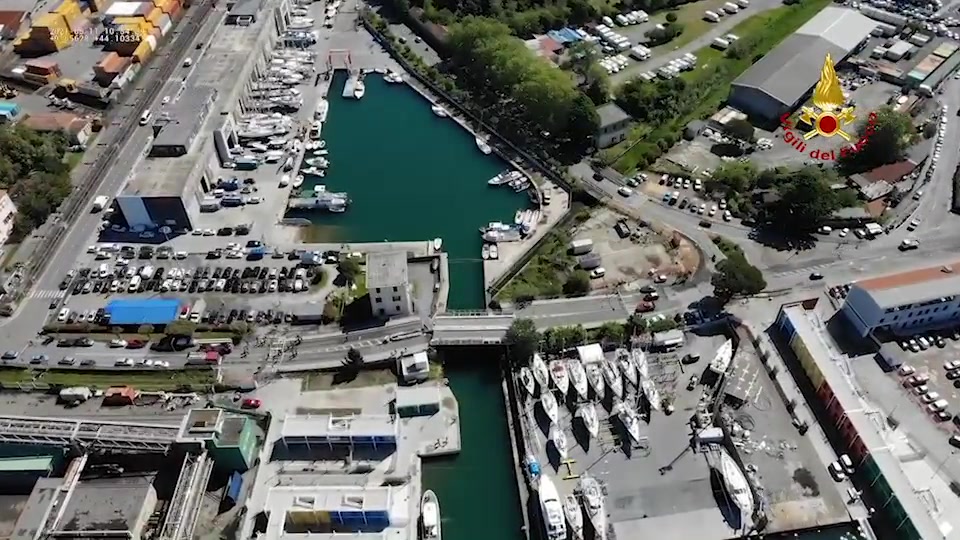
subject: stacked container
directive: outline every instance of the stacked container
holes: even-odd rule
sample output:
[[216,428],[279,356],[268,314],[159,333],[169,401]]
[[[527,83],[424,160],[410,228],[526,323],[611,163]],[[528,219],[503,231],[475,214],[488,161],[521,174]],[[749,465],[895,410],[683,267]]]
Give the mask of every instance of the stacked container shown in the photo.
[[36,18],[28,33],[14,41],[15,51],[19,54],[38,55],[47,54],[62,50],[70,46],[73,41],[73,34],[64,16],[56,13],[47,13]]
[[115,52],[110,52],[101,59],[93,68],[94,74],[94,79],[102,86],[106,87],[131,63],[131,59],[122,57]]
[[34,59],[26,62],[24,65],[25,70],[23,74],[23,78],[28,81],[33,83],[46,85],[56,81],[62,74],[58,64],[55,61],[43,59]]
[[81,35],[78,31],[86,20],[87,16],[82,7],[74,0],[66,0],[51,12],[63,16],[72,32],[76,36]]

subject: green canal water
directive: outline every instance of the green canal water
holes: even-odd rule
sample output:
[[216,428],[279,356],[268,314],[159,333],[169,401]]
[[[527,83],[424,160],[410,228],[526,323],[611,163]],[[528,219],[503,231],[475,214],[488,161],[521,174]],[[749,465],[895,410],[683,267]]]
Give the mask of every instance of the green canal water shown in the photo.
[[[329,93],[330,108],[323,132],[331,164],[326,177],[315,182],[325,184],[329,191],[348,193],[353,203],[344,214],[291,214],[292,217],[308,217],[317,229],[316,239],[329,242],[365,242],[427,240],[440,236],[449,255],[451,280],[448,306],[452,309],[479,309],[484,305],[480,228],[492,221],[512,221],[516,210],[529,204],[526,195],[515,193],[507,187],[492,188],[485,182],[509,166],[495,155],[485,156],[477,148],[473,136],[453,120],[436,117],[431,111],[430,103],[406,85],[385,83],[379,74],[371,74],[365,79],[366,93],[362,101],[340,97],[347,77],[345,71],[337,71]],[[309,177],[303,188],[312,188]]]
[[[366,96],[360,101],[340,98],[347,74],[338,70],[329,93],[330,107],[323,134],[332,164],[326,177],[317,181],[332,191],[347,191],[353,202],[345,214],[291,214],[296,217],[308,217],[317,229],[318,240],[339,243],[420,240],[442,237],[449,256],[451,277],[449,306],[454,309],[483,308],[483,291],[478,228],[491,221],[510,221],[518,208],[527,206],[526,197],[503,188],[490,188],[485,182],[508,166],[500,158],[480,154],[471,135],[453,121],[434,116],[427,101],[406,85],[388,85],[375,73],[366,78]],[[437,492],[443,511],[443,529],[447,540],[524,540],[523,521],[497,360],[481,348],[443,351],[445,372],[460,405],[462,450],[458,456],[427,461],[424,467],[424,486]],[[843,530],[794,537],[803,540],[841,540]]]

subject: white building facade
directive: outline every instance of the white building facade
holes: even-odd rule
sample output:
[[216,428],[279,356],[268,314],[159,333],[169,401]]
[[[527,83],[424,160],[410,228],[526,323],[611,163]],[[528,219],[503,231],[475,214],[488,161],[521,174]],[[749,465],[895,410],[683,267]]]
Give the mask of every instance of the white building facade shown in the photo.
[[851,287],[841,311],[860,335],[865,336],[877,330],[907,335],[953,323],[960,319],[960,262],[953,264],[910,271],[857,282]]
[[409,282],[406,252],[389,252],[387,253],[371,253],[367,255],[366,271],[367,275],[367,287],[370,299],[372,314],[377,317],[386,318],[407,316],[413,313],[412,288]]
[[11,199],[8,193],[4,190],[0,190],[0,245],[5,244],[12,232],[17,212],[17,208]]

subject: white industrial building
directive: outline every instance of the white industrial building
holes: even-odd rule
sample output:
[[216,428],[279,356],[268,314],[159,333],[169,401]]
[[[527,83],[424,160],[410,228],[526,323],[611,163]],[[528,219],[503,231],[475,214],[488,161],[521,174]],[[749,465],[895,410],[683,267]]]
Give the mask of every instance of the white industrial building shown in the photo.
[[944,325],[949,322],[955,322],[960,314],[960,262],[915,270],[859,281],[852,285],[841,311],[863,337],[876,330],[885,330],[900,334],[915,333],[925,329]]
[[372,312],[374,316],[386,318],[408,316],[413,312],[412,292],[408,274],[407,257],[405,252],[385,252],[367,254],[366,271],[366,284],[370,299]]
[[270,487],[264,507],[267,521],[265,533],[260,537],[266,540],[276,540],[282,538],[337,538],[345,536],[367,540],[374,540],[397,534],[407,527],[411,518],[411,489],[409,484],[400,487],[324,486],[287,485]]
[[17,213],[17,209],[6,190],[0,190],[0,245],[5,244],[12,232],[15,221],[15,217]]

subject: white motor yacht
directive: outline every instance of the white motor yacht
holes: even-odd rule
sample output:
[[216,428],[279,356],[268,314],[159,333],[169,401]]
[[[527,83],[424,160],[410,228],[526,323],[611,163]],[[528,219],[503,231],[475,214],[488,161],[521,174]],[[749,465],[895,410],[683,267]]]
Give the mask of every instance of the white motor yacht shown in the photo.
[[421,516],[422,540],[442,540],[440,509],[438,500],[435,494],[432,490],[427,490],[423,495],[421,501]]
[[550,429],[549,437],[557,452],[561,462],[566,461],[568,454],[567,437],[563,430],[556,424],[553,424]]
[[314,115],[315,119],[320,122],[325,122],[327,118],[329,109],[329,103],[325,98],[320,98],[316,109]]
[[490,247],[490,259],[493,260],[497,260],[499,257],[498,248],[497,244],[491,244]]
[[634,365],[631,360],[629,352],[625,350],[617,350],[617,362],[624,376],[631,386],[638,387],[638,375]]
[[358,79],[355,83],[353,94],[354,98],[358,100],[362,99],[365,93],[365,85],[362,80]]
[[724,374],[731,364],[733,353],[733,345],[732,340],[728,339],[721,346],[717,351],[716,355],[709,365],[710,369],[720,375]]
[[590,385],[594,390],[595,395],[597,399],[603,399],[605,392],[604,378],[599,364],[595,362],[589,362],[584,365],[587,378]]
[[437,237],[433,239],[432,243],[432,247],[434,252],[440,252],[442,248],[443,241],[442,238]]
[[619,407],[618,415],[625,429],[634,443],[639,443],[640,439],[640,419],[636,412],[625,403],[621,403]]
[[523,215],[523,210],[517,210],[515,214],[514,221],[515,225],[519,225],[522,223]]
[[566,540],[567,534],[563,504],[560,499],[556,488],[552,480],[546,474],[540,475],[538,490],[541,508],[541,514],[546,532],[545,540]]
[[519,378],[522,385],[528,395],[534,396],[536,389],[536,382],[529,367],[524,366],[520,369]]
[[441,118],[445,118],[448,117],[448,113],[443,107],[438,104],[434,104],[431,108],[432,112],[437,116]]
[[569,376],[564,360],[554,360],[550,362],[549,368],[552,380],[562,396],[566,396],[570,385]]
[[582,420],[587,431],[591,438],[597,438],[599,434],[599,420],[595,406],[592,402],[588,402],[581,405],[577,410],[577,414]]
[[488,244],[484,244],[482,248],[482,253],[481,251],[482,259],[485,260],[489,260],[489,253],[490,245]]
[[583,474],[580,478],[579,485],[586,514],[594,528],[596,540],[605,540],[607,535],[607,518],[603,493],[597,480],[587,474]]
[[483,137],[477,136],[475,139],[475,143],[482,153],[486,155],[490,155],[493,151],[491,146],[487,142]]
[[534,353],[531,363],[531,367],[535,380],[540,386],[541,392],[546,391],[549,387],[549,372],[546,364],[538,353]]
[[543,393],[540,402],[544,412],[552,424],[556,424],[558,422],[559,414],[559,409],[557,401],[553,394],[548,391]]
[[297,175],[294,179],[292,184],[291,184],[293,188],[298,188],[303,185],[304,180],[304,176],[302,175]]
[[623,383],[621,375],[617,367],[609,361],[603,361],[601,365],[602,372],[606,383],[612,393],[613,397],[618,399],[623,397]]
[[588,383],[586,374],[582,362],[578,359],[574,359],[569,361],[568,362],[567,369],[573,388],[580,399],[588,399]]
[[506,170],[500,173],[496,176],[488,180],[488,185],[495,186],[506,184],[512,181],[514,178],[513,174],[515,171]]
[[721,447],[720,452],[719,466],[724,485],[728,493],[738,508],[741,513],[741,526],[746,525],[753,513],[754,501],[753,494],[749,487],[747,479],[743,472],[734,460],[725,449]]
[[575,495],[570,494],[564,498],[564,510],[571,533],[574,540],[581,540],[585,537],[583,535],[584,524],[583,511]]

